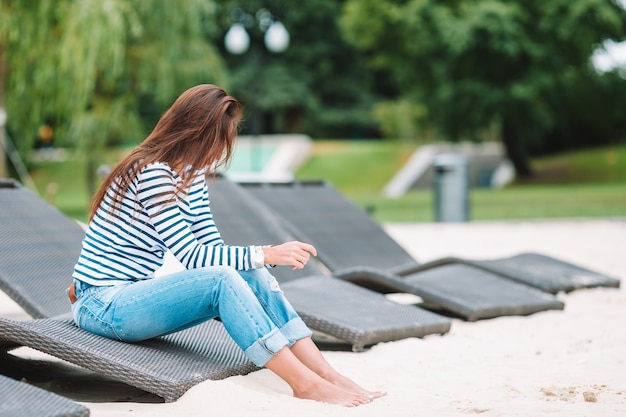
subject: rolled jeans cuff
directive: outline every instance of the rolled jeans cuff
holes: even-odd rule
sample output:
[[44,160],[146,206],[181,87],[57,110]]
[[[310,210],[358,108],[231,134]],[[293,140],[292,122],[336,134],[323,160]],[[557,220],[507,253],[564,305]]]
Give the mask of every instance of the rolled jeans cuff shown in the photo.
[[254,344],[245,350],[246,356],[257,366],[262,367],[278,352],[283,348],[292,345],[298,340],[306,337],[310,337],[312,333],[308,328],[301,318],[298,317],[291,320],[281,327],[273,330],[268,334],[254,343]]

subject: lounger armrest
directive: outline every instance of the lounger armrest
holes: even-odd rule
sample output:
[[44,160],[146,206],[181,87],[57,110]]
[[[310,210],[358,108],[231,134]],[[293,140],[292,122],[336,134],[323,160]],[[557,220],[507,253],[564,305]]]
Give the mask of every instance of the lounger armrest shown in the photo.
[[444,257],[423,263],[408,269],[403,272],[402,275],[406,275],[417,272],[425,270],[444,265],[455,264],[461,263],[462,264],[470,264],[471,260],[461,258],[452,256],[447,256],[449,257]]
[[365,266],[356,266],[335,271],[333,275],[339,279],[351,282],[360,286],[380,292],[386,293],[395,292],[401,292],[405,291],[409,288],[398,275],[374,268]]

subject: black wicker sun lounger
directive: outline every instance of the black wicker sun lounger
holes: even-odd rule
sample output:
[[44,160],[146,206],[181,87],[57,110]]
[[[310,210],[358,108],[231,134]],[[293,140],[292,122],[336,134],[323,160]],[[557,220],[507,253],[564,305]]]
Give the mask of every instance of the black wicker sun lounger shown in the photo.
[[0,417],[88,417],[90,413],[89,409],[83,406],[56,394],[41,389],[24,382],[19,381],[0,375]]
[[317,247],[320,259],[335,276],[380,292],[403,292],[415,294],[423,298],[425,306],[470,320],[509,315],[524,315],[546,310],[563,308],[563,303],[551,295],[537,289],[507,279],[495,273],[473,265],[461,263],[453,263],[441,265],[420,265],[368,215],[325,182],[291,182],[287,183],[254,183],[242,184],[246,191],[280,216],[288,229],[300,239],[309,241]]
[[174,334],[137,343],[126,343],[104,338],[82,330],[75,326],[70,316],[66,315],[54,318],[23,321],[16,321],[0,317],[0,347],[15,344],[32,348],[119,381],[158,395],[168,402],[175,401],[191,387],[206,380],[217,380],[236,375],[244,375],[257,369],[245,356],[243,352],[230,337],[220,322],[213,320]]
[[477,260],[454,257],[441,258],[421,265],[425,268],[436,267],[443,265],[462,264],[480,268],[507,278],[539,289],[552,294],[556,294],[560,292],[569,292],[580,289],[601,287],[616,288],[620,287],[620,280],[575,264],[538,253],[520,253],[506,258]]
[[208,379],[219,379],[251,372],[258,368],[251,363],[225,330],[221,322],[213,320],[178,333],[140,343],[131,344],[114,341],[91,334],[76,327],[69,315],[69,302],[65,293],[77,258],[84,233],[81,227],[29,191],[10,181],[2,180],[0,189],[0,287],[36,320],[20,321],[0,318],[0,349],[6,350],[20,346],[27,346],[160,396],[167,401],[174,401],[193,385]]
[[[287,297],[310,328],[350,343],[355,351],[379,342],[396,340],[408,337],[421,337],[431,334],[443,334],[449,331],[451,323],[449,319],[420,308],[398,304],[389,300],[377,293],[344,281],[331,277],[327,270],[313,258],[304,268],[296,271],[284,266],[273,268],[271,272],[276,277]],[[235,245],[258,244],[275,244],[296,239],[294,235],[285,229],[280,219],[249,195],[241,186],[221,177],[211,184],[209,194],[214,219],[225,241]]]
[[[620,283],[618,279],[551,257],[536,253],[522,253],[511,257],[489,260],[474,260],[455,257],[447,257],[423,264],[419,264],[390,238],[384,230],[362,210],[350,202],[327,182],[317,181],[270,184],[244,184],[249,191],[318,244],[325,262],[335,271],[359,265],[375,266],[380,269],[404,275],[418,267],[422,270],[448,265],[465,265],[481,269],[541,290],[550,293],[567,292],[582,288],[603,287],[618,287]],[[350,246],[353,250],[337,252],[338,246],[345,246],[346,238],[350,238]],[[305,223],[294,223],[304,216],[309,220]],[[381,255],[376,257],[369,256],[377,253]]]

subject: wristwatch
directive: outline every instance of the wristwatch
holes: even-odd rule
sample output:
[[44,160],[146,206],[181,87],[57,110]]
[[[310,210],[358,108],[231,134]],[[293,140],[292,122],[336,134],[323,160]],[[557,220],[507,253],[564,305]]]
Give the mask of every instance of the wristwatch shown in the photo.
[[265,255],[263,251],[263,247],[261,246],[255,246],[254,249],[253,256],[253,260],[254,268],[263,268],[265,265]]

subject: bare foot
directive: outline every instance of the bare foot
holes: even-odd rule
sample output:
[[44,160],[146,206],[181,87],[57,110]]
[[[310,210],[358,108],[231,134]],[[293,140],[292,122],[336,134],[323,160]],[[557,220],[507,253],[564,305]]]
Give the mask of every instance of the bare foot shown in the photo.
[[340,374],[338,374],[328,381],[346,390],[366,397],[372,400],[388,395],[386,391],[373,391],[367,390],[363,388],[355,382],[348,378]]
[[365,395],[348,391],[321,378],[319,380],[313,383],[309,387],[296,391],[294,388],[294,397],[302,399],[309,399],[321,402],[349,407],[354,407],[370,403],[373,399]]

